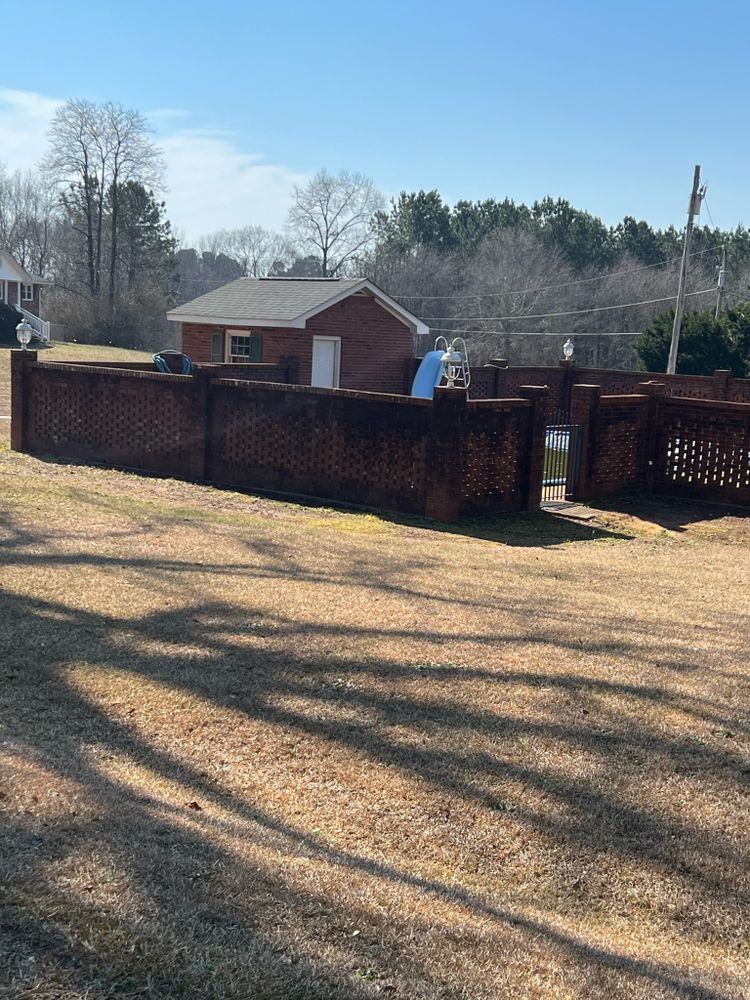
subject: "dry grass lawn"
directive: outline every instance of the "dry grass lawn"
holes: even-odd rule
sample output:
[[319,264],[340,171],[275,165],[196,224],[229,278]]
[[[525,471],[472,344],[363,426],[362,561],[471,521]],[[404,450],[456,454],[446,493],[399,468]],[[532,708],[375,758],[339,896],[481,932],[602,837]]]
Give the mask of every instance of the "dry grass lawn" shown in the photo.
[[33,1000],[103,998],[367,998],[629,998],[743,999],[750,991],[749,909],[750,520],[703,508],[638,507],[639,515],[608,512],[509,518],[452,532],[370,516],[302,508],[200,487],[42,461],[4,451],[0,455],[0,996]]

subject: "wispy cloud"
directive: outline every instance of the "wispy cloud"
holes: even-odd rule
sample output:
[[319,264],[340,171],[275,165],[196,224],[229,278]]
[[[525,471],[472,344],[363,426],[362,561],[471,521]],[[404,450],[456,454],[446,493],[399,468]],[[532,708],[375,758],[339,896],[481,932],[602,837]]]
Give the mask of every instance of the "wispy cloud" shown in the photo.
[[232,228],[249,224],[255,224],[277,229],[283,225],[290,205],[292,184],[306,181],[305,176],[283,165],[267,163],[263,156],[241,150],[232,134],[213,130],[193,128],[183,128],[171,131],[165,131],[158,141],[164,153],[168,189],[166,199],[169,217],[185,231],[189,241],[220,228]]
[[[147,113],[156,141],[163,151],[166,168],[166,201],[169,216],[176,228],[184,233],[189,243],[216,229],[253,224],[279,229],[284,223],[290,202],[292,184],[306,181],[306,176],[284,165],[269,163],[262,154],[245,150],[235,134],[210,128],[192,127],[189,123],[192,116],[186,109],[160,108]],[[0,161],[11,170],[35,168],[46,151],[49,124],[61,100],[30,91],[0,88]]]
[[54,112],[62,102],[58,99],[48,97],[34,92],[0,88],[0,161],[13,170],[18,169],[27,170],[36,166],[47,148],[47,131]]

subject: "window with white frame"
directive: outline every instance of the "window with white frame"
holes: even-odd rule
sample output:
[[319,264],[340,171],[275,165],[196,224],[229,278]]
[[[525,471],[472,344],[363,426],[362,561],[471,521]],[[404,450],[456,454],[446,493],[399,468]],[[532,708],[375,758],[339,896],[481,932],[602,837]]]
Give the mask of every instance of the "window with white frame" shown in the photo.
[[33,284],[22,284],[22,301],[33,301],[34,297],[34,288]]
[[230,341],[229,360],[233,363],[256,363],[261,361],[262,353],[262,336],[255,334],[238,334],[230,333]]

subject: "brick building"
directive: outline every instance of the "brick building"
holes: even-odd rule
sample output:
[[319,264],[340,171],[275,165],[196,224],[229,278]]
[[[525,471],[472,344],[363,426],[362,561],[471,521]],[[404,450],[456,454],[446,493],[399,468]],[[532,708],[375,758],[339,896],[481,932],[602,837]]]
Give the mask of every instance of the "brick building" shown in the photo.
[[181,324],[182,351],[197,362],[251,362],[295,364],[299,384],[325,387],[403,393],[407,362],[414,354],[414,334],[428,334],[428,327],[367,279],[311,278],[241,278],[169,311],[166,318]]

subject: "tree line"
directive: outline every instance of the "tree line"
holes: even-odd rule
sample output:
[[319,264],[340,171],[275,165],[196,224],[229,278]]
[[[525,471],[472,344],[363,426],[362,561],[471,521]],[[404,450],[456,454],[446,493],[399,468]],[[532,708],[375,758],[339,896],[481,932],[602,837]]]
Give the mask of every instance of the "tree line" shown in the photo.
[[[446,203],[437,191],[403,192],[388,203],[367,175],[323,170],[291,191],[291,205],[284,231],[272,232],[242,217],[242,205],[237,205],[238,227],[204,234],[193,247],[180,245],[166,214],[162,157],[140,113],[112,102],[69,101],[58,110],[50,127],[48,152],[36,172],[8,174],[0,168],[0,243],[28,269],[53,279],[45,300],[47,317],[70,339],[152,348],[164,346],[169,336],[164,314],[171,307],[241,276],[368,276],[439,333],[465,335],[475,361],[503,354],[515,363],[555,361],[561,337],[574,336],[581,361],[614,366],[631,366],[647,341],[627,335],[648,330],[658,317],[662,327],[675,295],[683,233],[675,227],[657,229],[628,215],[615,227],[559,198],[546,197],[527,205],[508,198]],[[740,316],[750,287],[750,231],[741,225],[730,231],[699,225],[694,232],[688,284],[688,309],[711,318],[719,263],[727,254],[727,306]],[[743,366],[743,338],[723,320],[723,338],[734,345],[733,366]]]

